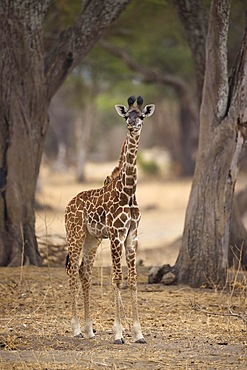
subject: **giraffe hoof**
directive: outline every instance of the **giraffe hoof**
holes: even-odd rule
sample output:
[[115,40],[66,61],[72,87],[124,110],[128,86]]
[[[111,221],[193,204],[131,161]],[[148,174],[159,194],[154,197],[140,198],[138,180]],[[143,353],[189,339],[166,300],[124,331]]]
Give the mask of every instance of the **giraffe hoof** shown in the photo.
[[122,338],[120,339],[116,339],[114,342],[114,344],[124,344],[124,339]]
[[75,334],[74,338],[83,338],[83,337],[82,333],[80,333],[76,335]]
[[142,344],[146,344],[147,343],[145,339],[143,338],[141,338],[135,341],[135,343],[136,343],[140,344],[138,343]]

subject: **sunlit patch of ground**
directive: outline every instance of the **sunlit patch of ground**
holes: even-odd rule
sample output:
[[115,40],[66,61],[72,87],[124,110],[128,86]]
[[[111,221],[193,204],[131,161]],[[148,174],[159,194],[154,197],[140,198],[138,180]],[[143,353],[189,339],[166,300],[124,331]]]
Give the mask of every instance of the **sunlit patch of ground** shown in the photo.
[[[94,268],[92,292],[92,317],[96,334],[95,339],[75,339],[71,337],[70,322],[70,301],[66,274],[63,268],[46,268],[25,267],[21,268],[0,268],[1,303],[0,310],[0,369],[134,369],[247,369],[247,339],[246,325],[243,320],[246,307],[246,293],[241,286],[234,291],[212,291],[201,289],[193,290],[188,287],[178,286],[147,285],[148,268],[143,267],[139,268],[139,305],[141,321],[147,344],[133,344],[131,334],[131,316],[130,293],[128,289],[123,289],[123,307],[122,314],[125,331],[125,345],[114,345],[112,329],[114,310],[110,274],[110,268]],[[82,302],[80,297],[79,307],[81,322],[83,317]]]

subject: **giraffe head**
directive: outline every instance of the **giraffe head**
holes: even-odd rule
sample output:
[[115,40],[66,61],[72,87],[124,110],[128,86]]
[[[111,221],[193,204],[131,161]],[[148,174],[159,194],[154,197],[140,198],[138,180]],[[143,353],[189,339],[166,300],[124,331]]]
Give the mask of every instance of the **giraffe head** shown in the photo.
[[[143,98],[140,96],[136,99],[133,95],[127,99],[128,105],[128,109],[123,105],[115,105],[116,110],[119,115],[125,118],[129,131],[133,132],[134,133],[139,133],[141,130],[143,123],[143,122],[146,117],[150,117],[154,112],[155,108],[155,105],[153,104],[146,105],[143,109],[142,107],[143,103]],[[137,101],[137,105],[135,107],[134,104],[137,99]]]

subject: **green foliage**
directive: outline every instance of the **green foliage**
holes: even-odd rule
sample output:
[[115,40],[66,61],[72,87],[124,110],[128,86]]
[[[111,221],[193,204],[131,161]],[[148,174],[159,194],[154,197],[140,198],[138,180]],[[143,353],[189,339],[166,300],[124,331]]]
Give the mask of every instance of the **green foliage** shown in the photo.
[[[157,68],[163,72],[178,75],[192,82],[192,86],[194,79],[194,73],[189,51],[182,27],[173,4],[169,1],[148,0],[144,2],[140,0],[133,0],[122,15],[108,32],[107,37],[107,41],[111,43],[116,47],[120,47],[127,51],[141,66],[146,66],[155,69]],[[87,100],[88,94],[93,85],[97,89],[96,100],[96,106],[101,113],[98,124],[108,126],[115,124],[116,120],[115,113],[112,109],[116,103],[122,104],[126,104],[127,97],[131,95],[143,95],[145,100],[144,104],[161,100],[164,96],[168,99],[174,100],[174,92],[169,86],[165,87],[157,84],[148,84],[143,81],[143,77],[136,72],[131,71],[122,60],[112,55],[98,44],[83,61],[83,65],[80,67],[81,73],[76,71],[73,74],[73,79],[78,78],[83,79],[82,94],[79,99]]]
[[140,64],[160,69],[166,73],[174,73],[185,78],[193,78],[193,66],[191,62],[190,52],[181,23],[172,2],[166,1],[148,1],[134,0],[116,23],[114,29],[111,31],[109,39],[114,45],[126,49]]
[[[183,27],[172,1],[166,0],[132,0],[126,10],[108,31],[106,38],[108,42],[117,47],[123,49],[143,67],[147,67],[158,70],[162,73],[180,77],[193,87],[195,86],[194,67]],[[175,102],[177,97],[171,87],[143,81],[143,76],[133,71],[120,59],[112,55],[102,47],[99,43],[68,78],[63,87],[65,91],[64,98],[70,109],[74,110],[79,108],[83,111],[89,101],[93,101],[95,108],[95,117],[93,134],[95,142],[101,139],[117,121],[114,104],[127,104],[126,100],[129,95],[143,95],[145,100],[144,104],[157,103],[163,100]],[[49,45],[59,34],[63,30],[73,23],[81,8],[81,2],[76,0],[54,0],[47,15],[45,37],[45,46]],[[231,22],[229,36],[229,67],[236,55],[236,50],[239,44],[244,21],[244,2],[236,0],[232,3]],[[156,173],[155,165],[140,159],[141,166],[150,173]],[[210,0],[205,0],[205,4],[208,10],[210,4]]]
[[144,172],[149,175],[157,176],[160,174],[160,170],[158,164],[153,160],[145,160],[141,152],[139,150],[137,157],[137,162],[140,167],[143,171]]
[[[122,48],[128,52],[140,65],[158,69],[164,73],[179,76],[194,86],[194,68],[184,30],[172,1],[164,0],[132,0],[124,12],[107,33],[107,40],[115,46]],[[164,86],[147,87],[145,83],[141,83],[142,77],[135,72],[131,71],[121,59],[113,56],[99,45],[97,45],[67,81],[77,83],[76,94],[81,90],[79,101],[84,100],[89,96],[92,88],[98,90],[97,94],[104,95],[97,100],[100,109],[107,109],[113,101],[126,99],[126,94],[138,94],[144,90],[146,96],[156,100],[164,94],[174,98],[173,94],[169,92],[169,86],[164,92]],[[65,28],[72,24],[81,9],[81,1],[54,0],[47,15],[46,24],[46,42],[51,42],[48,36],[54,39]],[[243,12],[244,6],[242,0],[235,0],[232,5],[229,39],[230,60],[234,59],[244,20]],[[211,1],[205,0],[205,4],[208,9]],[[76,79],[81,80],[78,84]]]

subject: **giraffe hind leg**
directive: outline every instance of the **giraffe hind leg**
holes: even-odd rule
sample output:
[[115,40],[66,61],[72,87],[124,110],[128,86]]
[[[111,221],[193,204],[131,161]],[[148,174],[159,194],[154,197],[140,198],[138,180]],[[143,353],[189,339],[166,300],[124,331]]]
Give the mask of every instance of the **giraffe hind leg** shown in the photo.
[[84,332],[88,338],[92,338],[95,336],[92,324],[91,316],[90,303],[90,292],[93,266],[97,249],[101,241],[101,240],[96,238],[92,236],[87,232],[85,240],[83,247],[82,261],[79,270],[79,275],[81,282],[83,295],[84,305]]
[[74,239],[76,238],[71,239],[68,232],[67,239],[68,245],[68,249],[69,253],[66,259],[66,268],[69,279],[69,285],[71,300],[72,309],[72,313],[71,326],[74,337],[82,337],[80,325],[79,320],[77,314],[77,299],[78,283],[79,263],[82,247],[83,242],[85,237],[84,233],[80,235],[80,238]]

